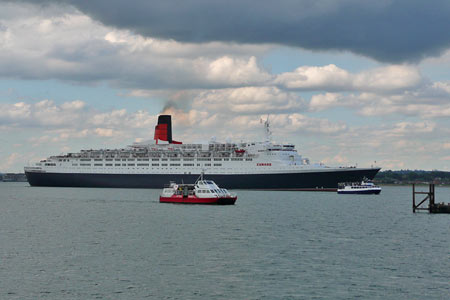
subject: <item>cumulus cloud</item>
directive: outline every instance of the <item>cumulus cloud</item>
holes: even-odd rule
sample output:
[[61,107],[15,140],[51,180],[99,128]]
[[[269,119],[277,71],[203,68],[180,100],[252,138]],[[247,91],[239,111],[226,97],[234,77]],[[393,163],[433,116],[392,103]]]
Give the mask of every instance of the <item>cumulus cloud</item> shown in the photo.
[[297,113],[291,114],[279,114],[272,117],[271,116],[273,127],[283,128],[283,130],[291,133],[298,132],[304,134],[322,134],[331,135],[344,132],[348,129],[348,125],[343,122],[333,122],[329,120],[325,119],[309,117],[305,115]]
[[256,57],[252,56],[247,60],[239,60],[226,56],[224,56],[209,63],[209,66],[206,71],[206,78],[207,78],[214,82],[237,86],[250,84],[259,82],[264,83],[272,77],[268,73],[262,70],[257,64]]
[[4,170],[9,168],[16,163],[23,157],[21,154],[15,152],[13,153],[12,153],[8,156],[7,156],[5,160],[4,159],[0,165],[0,169]]
[[117,87],[132,89],[157,89],[212,88],[261,84],[271,79],[271,75],[258,64],[255,55],[265,52],[270,47],[264,46],[227,44],[216,42],[202,44],[182,43],[176,41],[142,37],[127,30],[120,30],[102,25],[74,9],[56,15],[45,13],[39,7],[31,6],[26,7],[35,14],[24,13],[24,8],[16,3],[7,5],[1,2],[1,8],[7,7],[8,14],[17,16],[10,19],[0,12],[0,21],[2,26],[0,30],[0,77],[26,79],[56,79],[87,84],[105,81]]
[[416,67],[404,65],[395,65],[367,70],[356,74],[353,74],[332,64],[324,66],[303,66],[298,68],[292,72],[286,72],[277,76],[274,83],[289,89],[302,90],[353,91],[365,91],[390,92],[400,90],[415,88],[424,80]]
[[434,122],[414,122],[416,123],[408,122],[400,122],[395,124],[395,127],[386,132],[387,135],[398,136],[403,136],[406,134],[411,135],[415,135],[423,133],[430,133],[434,131],[436,127],[436,123]]
[[[246,43],[273,43],[299,47],[315,50],[345,50],[371,57],[381,61],[393,62],[414,61],[438,54],[450,46],[450,38],[446,31],[450,26],[450,8],[446,0],[436,0],[431,3],[419,0],[374,1],[346,0],[328,0],[324,1],[306,0],[295,1],[289,0],[274,1],[262,0],[257,3],[249,0],[213,1],[197,0],[169,2],[165,1],[137,0],[123,1],[99,0],[95,1],[81,0],[47,0],[46,2],[68,3],[106,25],[134,31],[145,36],[188,42],[201,43],[215,41]],[[29,0],[29,2],[42,2]]]
[[[311,158],[315,161],[320,160],[331,165],[354,164],[359,161],[360,166],[373,164],[375,159],[384,167],[405,165],[409,158],[419,155],[432,155],[443,158],[448,153],[449,143],[440,141],[440,137],[450,134],[438,121],[403,121],[387,125],[370,125],[360,126],[350,125],[343,121],[334,122],[324,118],[312,117],[303,113],[278,111],[270,114],[269,118],[275,141],[302,143],[301,154]],[[35,149],[43,149],[41,158],[55,153],[48,148],[78,151],[87,147],[123,147],[136,139],[143,140],[151,139],[157,116],[146,111],[131,112],[124,109],[115,109],[108,111],[99,112],[80,100],[58,104],[46,100],[32,104],[24,103],[2,104],[0,122],[21,132],[33,130],[28,143]],[[220,107],[213,109],[210,105],[218,105],[220,97],[215,101],[197,106],[189,110],[184,110],[168,107],[163,113],[173,114],[173,124],[174,138],[186,142],[207,141],[212,135],[216,136],[218,141],[263,140],[263,129],[259,119],[267,117],[266,113],[249,112],[236,114]],[[23,164],[23,160],[12,157],[7,167]],[[290,97],[274,89],[265,93],[280,93],[283,104]],[[205,95],[199,94],[199,100],[217,96],[207,94],[213,91],[204,91]],[[21,114],[6,114],[16,106],[20,107]],[[56,115],[66,116],[70,112],[72,119],[56,118]],[[245,90],[237,89],[236,93],[246,95]],[[388,159],[395,155],[395,161]],[[5,162],[8,157],[3,155]],[[249,94],[255,92],[250,89]]]
[[[120,128],[128,129],[145,128],[151,128],[156,122],[156,116],[150,114],[146,111],[127,112],[125,109],[115,110],[108,112],[99,112],[87,106],[85,102],[78,100],[63,103],[59,105],[50,100],[43,100],[33,104],[21,102],[12,104],[0,103],[0,124],[10,128],[27,128],[25,127],[40,128],[59,133],[60,138],[79,137],[83,137],[87,135],[85,129],[88,129],[100,136],[113,136],[113,130]],[[46,136],[32,142],[38,142],[47,140]],[[76,130],[69,133],[67,129]]]
[[[262,140],[263,132],[259,119],[270,114],[273,132],[280,140],[303,144],[306,153],[329,162],[351,163],[354,157],[369,164],[376,159],[390,166],[400,166],[419,153],[432,153],[437,157],[448,157],[448,141],[437,141],[436,137],[449,136],[448,119],[450,115],[450,82],[444,81],[432,82],[423,75],[419,66],[399,62],[412,61],[437,53],[447,45],[448,34],[429,34],[435,25],[449,22],[439,18],[446,10],[437,10],[441,2],[437,1],[435,6],[414,1],[283,1],[276,4],[265,0],[256,4],[245,1],[221,3],[212,1],[193,1],[180,3],[175,9],[172,3],[148,1],[48,1],[27,1],[46,4],[42,6],[17,1],[0,4],[0,77],[11,79],[55,79],[83,85],[102,83],[120,89],[119,95],[168,100],[161,112],[173,114],[174,138],[187,142],[202,141],[214,135],[220,140]],[[17,100],[1,92],[13,103],[0,103],[0,130],[9,141],[8,132],[30,133],[28,142],[37,148],[47,146],[43,156],[51,154],[47,148],[78,151],[84,144],[90,147],[123,146],[132,141],[152,138],[156,115],[144,110],[134,112],[120,107],[100,111],[80,100],[66,102]],[[275,74],[264,63],[264,55],[273,48],[280,44],[320,50],[348,50],[395,64],[355,72],[333,64],[292,66],[292,71]],[[415,15],[435,13],[436,23],[429,22],[420,30],[416,30],[423,19],[408,23],[404,14],[401,26],[396,23],[400,7],[413,14],[422,4],[427,8]],[[334,108],[345,108],[345,112],[356,113],[348,120],[350,114],[340,115],[341,110],[325,111]],[[365,123],[369,116],[373,126],[356,126],[353,121]],[[356,26],[349,26],[350,18],[359,18]],[[425,62],[439,64],[440,60],[428,58]],[[398,159],[390,159],[393,151],[399,152]],[[106,16],[105,12],[120,11],[120,14]],[[409,25],[414,35],[403,33]],[[7,162],[10,152],[1,159]],[[20,162],[18,157],[9,167]],[[421,145],[423,140],[435,142]],[[448,51],[443,60],[448,60]],[[207,8],[211,15],[205,14]]]
[[359,166],[366,165],[377,165],[387,169],[410,168],[420,168],[427,169],[434,168],[445,169],[445,166],[440,165],[439,158],[448,155],[448,150],[446,150],[442,140],[442,136],[448,136],[448,130],[442,127],[439,122],[429,121],[414,121],[387,122],[384,124],[362,125],[360,126],[350,125],[347,130],[328,137],[334,147],[324,149],[320,147],[316,147],[316,153],[326,161],[331,164],[336,152],[343,157],[349,158],[349,162],[353,164],[357,162]]
[[359,114],[366,116],[398,115],[417,116],[427,119],[450,117],[450,94],[441,89],[440,85],[433,84],[423,89],[413,92],[405,92],[394,95],[384,96],[371,93],[363,94],[356,97],[361,100]]
[[357,111],[357,113],[363,116],[380,116],[393,115],[416,116],[424,119],[443,118],[450,116],[450,91],[448,82],[431,82],[418,85],[415,89],[407,90],[400,90],[390,93],[360,92],[362,93],[330,93],[316,94],[311,97],[309,104],[309,111],[321,111],[337,107],[345,107]]
[[192,105],[193,109],[201,109],[206,111],[223,112],[245,114],[257,114],[272,113],[289,112],[302,110],[305,106],[303,99],[297,95],[292,93],[282,91],[275,87],[245,87],[243,88],[229,89],[213,90],[201,92],[194,98]]
[[81,117],[84,106],[84,102],[78,100],[71,102],[67,102],[60,106],[56,105],[52,100],[43,100],[33,104],[20,102],[12,104],[4,103],[0,103],[0,123],[14,127],[15,126],[60,126],[66,124],[75,123],[79,122]]

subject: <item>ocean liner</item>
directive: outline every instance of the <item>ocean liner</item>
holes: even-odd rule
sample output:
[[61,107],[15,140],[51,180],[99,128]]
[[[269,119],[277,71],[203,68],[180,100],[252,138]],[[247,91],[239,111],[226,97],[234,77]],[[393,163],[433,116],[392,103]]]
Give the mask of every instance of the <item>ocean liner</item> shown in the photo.
[[354,182],[373,178],[381,168],[329,167],[319,163],[313,164],[306,158],[299,155],[293,144],[278,144],[271,141],[271,136],[269,120],[264,121],[265,142],[220,143],[213,141],[202,144],[184,144],[172,139],[171,115],[160,115],[155,129],[154,140],[149,142],[137,143],[122,149],[82,150],[76,153],[68,153],[64,155],[52,156],[24,168],[30,186],[87,187],[141,188],[161,188],[169,181],[193,183],[202,172],[211,180],[224,188],[235,189],[298,190],[336,190],[339,182]]

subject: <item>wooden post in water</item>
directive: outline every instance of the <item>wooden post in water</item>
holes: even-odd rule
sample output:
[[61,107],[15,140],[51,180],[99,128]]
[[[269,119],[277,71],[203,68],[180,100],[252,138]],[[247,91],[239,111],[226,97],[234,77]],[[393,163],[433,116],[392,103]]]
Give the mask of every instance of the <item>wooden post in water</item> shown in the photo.
[[[436,204],[435,201],[435,184],[429,184],[429,187],[428,192],[416,191],[415,186],[413,183],[412,188],[413,196],[412,201],[413,207],[413,213],[415,213],[417,209],[418,210],[428,210],[430,214],[431,213],[450,213],[450,203],[440,203]],[[417,204],[416,203],[416,194],[422,194],[427,195],[424,199]],[[428,207],[420,207],[424,202],[428,201]]]
[[[416,191],[415,188],[415,184],[413,184],[413,212],[414,214],[416,210],[427,210],[432,213],[432,209],[434,206],[435,195],[434,194],[435,191],[434,184],[429,184],[429,190],[428,192]],[[425,198],[416,205],[415,196],[417,194],[422,194],[427,195]],[[420,207],[423,203],[427,201],[428,199],[428,208],[422,207]]]
[[430,197],[429,202],[429,212],[431,213],[434,207],[435,203],[435,186],[434,184],[430,184],[429,187],[429,193]]

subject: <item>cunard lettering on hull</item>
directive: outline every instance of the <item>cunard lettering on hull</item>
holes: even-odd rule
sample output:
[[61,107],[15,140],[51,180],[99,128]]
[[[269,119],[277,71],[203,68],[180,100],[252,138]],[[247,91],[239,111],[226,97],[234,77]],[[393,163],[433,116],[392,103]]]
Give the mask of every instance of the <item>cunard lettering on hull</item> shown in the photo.
[[271,141],[270,125],[268,120],[264,121],[265,137],[264,142],[222,143],[212,141],[206,144],[184,144],[172,139],[171,115],[160,115],[155,129],[154,140],[147,142],[139,143],[120,149],[81,150],[80,152],[50,157],[24,169],[29,182],[33,186],[107,187],[136,188],[160,188],[169,181],[188,182],[198,177],[202,172],[221,186],[228,188],[297,190],[336,189],[339,182],[359,181],[365,178],[372,179],[380,168],[328,167],[322,164],[312,164],[298,153],[293,144],[278,144]]

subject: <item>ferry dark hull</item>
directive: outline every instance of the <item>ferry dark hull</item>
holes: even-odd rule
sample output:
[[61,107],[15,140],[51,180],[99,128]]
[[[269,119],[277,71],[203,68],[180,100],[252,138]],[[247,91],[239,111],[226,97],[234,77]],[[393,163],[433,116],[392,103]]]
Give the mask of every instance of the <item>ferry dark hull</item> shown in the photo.
[[365,195],[371,194],[375,194],[377,195],[381,193],[381,190],[365,190],[363,191],[339,191],[336,193],[341,194],[367,194]]
[[173,195],[175,196],[168,197],[164,197],[160,196],[160,202],[163,203],[186,204],[210,205],[234,205],[237,199],[237,197],[231,197],[209,198],[198,198],[195,196],[191,195],[187,197],[183,197],[183,195]]
[[[338,170],[274,174],[244,174],[222,175],[212,175],[206,174],[205,177],[215,182],[220,186],[229,189],[250,189],[273,190],[325,190],[336,191],[339,182],[356,182],[361,181],[366,178],[372,180],[380,169],[376,168],[365,169],[359,168],[349,169]],[[32,186],[75,187],[129,188],[161,188],[170,181],[178,182],[191,183],[195,182],[200,174],[102,174],[68,173],[25,172],[29,183]]]

